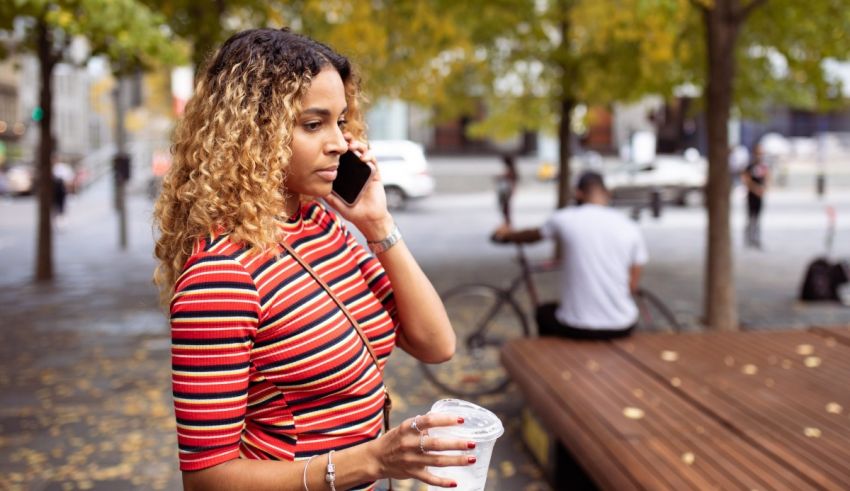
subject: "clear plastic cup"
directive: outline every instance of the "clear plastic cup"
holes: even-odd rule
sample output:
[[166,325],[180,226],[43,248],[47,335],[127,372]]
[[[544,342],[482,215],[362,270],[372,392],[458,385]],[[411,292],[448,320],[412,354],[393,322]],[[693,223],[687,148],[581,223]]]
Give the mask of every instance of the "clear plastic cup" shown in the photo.
[[[476,448],[462,451],[445,451],[440,453],[451,455],[466,455],[475,456],[477,460],[475,464],[464,466],[442,467],[429,467],[428,469],[432,474],[454,480],[458,484],[457,491],[480,491],[484,490],[493,448],[497,438],[504,434],[504,427],[498,417],[487,409],[466,401],[455,399],[443,399],[434,403],[430,412],[448,414],[464,418],[464,423],[460,425],[430,428],[429,436],[437,438],[453,438],[476,442]],[[441,487],[429,486],[428,491],[434,491],[447,489]]]

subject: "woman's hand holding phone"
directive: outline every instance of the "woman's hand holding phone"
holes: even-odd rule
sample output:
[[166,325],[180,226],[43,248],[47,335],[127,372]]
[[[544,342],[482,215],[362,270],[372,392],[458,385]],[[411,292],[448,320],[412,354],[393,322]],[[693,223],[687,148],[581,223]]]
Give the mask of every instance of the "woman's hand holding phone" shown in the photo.
[[[350,205],[334,193],[327,195],[324,199],[329,204],[345,219],[354,224],[364,235],[370,241],[381,241],[392,231],[393,221],[387,209],[386,198],[375,158],[370,152],[366,143],[354,140],[351,134],[345,133],[345,138],[349,145],[349,150],[355,154],[365,165],[369,165],[372,169],[371,175],[354,203]],[[344,178],[340,173],[336,179]]]

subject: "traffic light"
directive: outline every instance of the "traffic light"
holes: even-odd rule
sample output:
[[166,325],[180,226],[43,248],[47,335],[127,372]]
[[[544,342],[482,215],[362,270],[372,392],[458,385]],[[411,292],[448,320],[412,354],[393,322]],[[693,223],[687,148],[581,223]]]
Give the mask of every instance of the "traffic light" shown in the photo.
[[32,120],[35,122],[39,122],[43,119],[44,113],[43,109],[39,106],[36,106],[32,111]]

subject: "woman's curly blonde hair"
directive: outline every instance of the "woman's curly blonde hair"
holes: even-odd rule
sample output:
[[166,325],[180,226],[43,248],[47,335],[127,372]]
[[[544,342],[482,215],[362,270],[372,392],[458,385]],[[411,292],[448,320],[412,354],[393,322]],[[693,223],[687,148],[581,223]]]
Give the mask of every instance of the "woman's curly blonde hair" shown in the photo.
[[172,147],[173,163],[163,181],[162,191],[155,204],[154,223],[159,232],[154,253],[159,262],[154,275],[164,307],[170,300],[177,280],[197,241],[212,234],[229,234],[230,239],[257,252],[269,250],[279,241],[276,220],[283,215],[286,178],[291,152],[292,134],[302,98],[314,77],[325,67],[333,67],[343,79],[347,104],[347,130],[360,139],[366,131],[359,105],[361,97],[358,78],[348,60],[325,45],[285,29],[252,29],[235,34],[222,45],[197,81],[194,94],[176,128]]

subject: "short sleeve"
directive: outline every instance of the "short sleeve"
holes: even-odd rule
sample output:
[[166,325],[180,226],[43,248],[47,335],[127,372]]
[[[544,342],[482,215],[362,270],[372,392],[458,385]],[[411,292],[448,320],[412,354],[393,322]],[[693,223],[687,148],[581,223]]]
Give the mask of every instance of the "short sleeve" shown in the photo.
[[372,293],[380,302],[389,315],[395,327],[399,328],[399,319],[391,283],[381,263],[354,238],[353,234],[343,227],[347,244],[354,256],[362,276],[369,289]]
[[642,233],[638,227],[634,227],[635,235],[632,257],[632,265],[641,266],[645,265],[648,262],[649,258],[648,250]]
[[558,234],[557,230],[557,226],[555,218],[555,215],[551,215],[540,227],[539,229],[541,236],[545,239],[552,239],[556,238]]
[[251,349],[260,317],[260,308],[257,290],[251,277],[241,264],[227,257],[208,256],[190,259],[177,283],[171,305],[172,367],[173,393],[181,470],[187,471],[203,469],[237,458],[246,411]]

